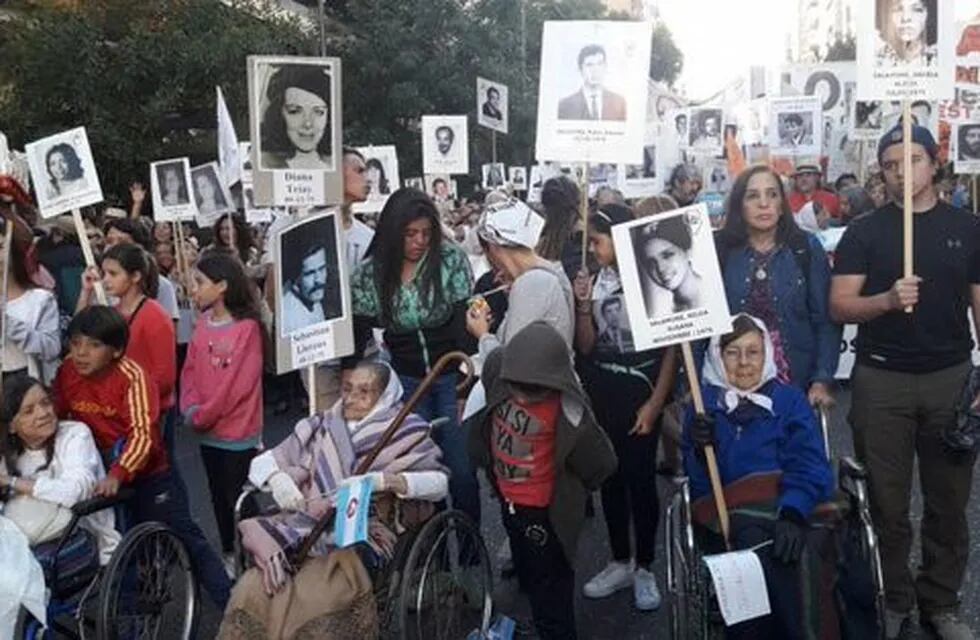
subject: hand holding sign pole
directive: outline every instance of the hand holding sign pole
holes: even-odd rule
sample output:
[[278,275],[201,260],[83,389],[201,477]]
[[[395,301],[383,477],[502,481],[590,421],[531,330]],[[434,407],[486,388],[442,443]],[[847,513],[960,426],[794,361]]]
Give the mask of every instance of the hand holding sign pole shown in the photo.
[[[97,267],[97,266],[88,236],[85,230],[84,223],[78,208],[72,210],[72,216],[74,224],[81,246],[87,267]],[[94,288],[98,302],[102,305],[107,305],[107,297],[101,280],[94,281]]]

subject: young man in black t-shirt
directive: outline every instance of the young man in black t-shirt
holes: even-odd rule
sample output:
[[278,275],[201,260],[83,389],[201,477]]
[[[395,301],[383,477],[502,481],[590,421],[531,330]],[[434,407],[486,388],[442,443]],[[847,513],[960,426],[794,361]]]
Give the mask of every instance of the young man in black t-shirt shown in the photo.
[[[923,622],[941,638],[974,638],[970,629],[955,617],[969,550],[969,535],[965,512],[971,488],[973,460],[957,461],[943,448],[942,432],[954,423],[959,394],[970,370],[971,341],[968,310],[972,306],[975,319],[980,316],[980,219],[939,201],[935,186],[937,145],[928,130],[914,125],[911,143],[914,225],[914,276],[903,278],[903,214],[901,206],[903,189],[902,129],[900,125],[882,137],[877,153],[892,202],[852,222],[837,248],[831,295],[831,312],[836,322],[858,323],[857,360],[852,376],[852,407],[850,415],[856,451],[870,474],[872,520],[880,542],[887,599],[886,636],[898,637],[917,603]],[[913,537],[908,513],[914,462],[917,455],[925,515],[921,524],[922,566],[915,581],[909,568],[909,554]]]

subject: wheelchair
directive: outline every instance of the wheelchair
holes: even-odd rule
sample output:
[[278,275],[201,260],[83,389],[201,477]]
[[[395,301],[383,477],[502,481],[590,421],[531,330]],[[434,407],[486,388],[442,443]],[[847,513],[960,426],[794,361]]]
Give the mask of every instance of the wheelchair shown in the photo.
[[[827,529],[837,550],[837,612],[842,624],[848,625],[841,637],[865,638],[884,637],[885,594],[879,550],[870,515],[867,475],[862,465],[850,457],[841,457],[837,467],[838,491],[834,501],[818,506],[811,520],[811,527]],[[665,511],[666,582],[671,638],[706,640],[725,637],[725,626],[713,594],[713,585],[698,544],[696,507],[691,501],[688,478],[682,476],[675,478]],[[820,421],[829,458],[828,415],[820,410]],[[842,584],[850,593],[841,594]]]
[[[396,530],[401,529],[390,560],[379,566],[364,562],[372,579],[379,624],[379,637],[388,640],[459,640],[475,629],[486,635],[492,611],[492,571],[489,556],[478,527],[465,513],[451,508],[434,514],[426,520],[402,527],[397,519],[400,501],[392,496],[372,496],[372,513],[385,512]],[[236,573],[238,577],[249,568],[249,561],[241,547],[237,524],[248,517],[273,515],[279,511],[266,492],[248,487],[237,502],[235,512],[236,536]]]
[[49,630],[43,629],[40,623],[22,611],[15,637],[30,640],[55,637],[107,640],[138,638],[160,638],[185,640],[195,637],[199,606],[198,586],[187,549],[173,531],[160,522],[143,522],[126,532],[107,565],[100,568],[98,549],[93,535],[80,525],[81,519],[102,510],[117,507],[131,496],[131,491],[124,488],[112,498],[97,497],[73,505],[71,521],[59,539],[35,546],[50,595],[47,611]]

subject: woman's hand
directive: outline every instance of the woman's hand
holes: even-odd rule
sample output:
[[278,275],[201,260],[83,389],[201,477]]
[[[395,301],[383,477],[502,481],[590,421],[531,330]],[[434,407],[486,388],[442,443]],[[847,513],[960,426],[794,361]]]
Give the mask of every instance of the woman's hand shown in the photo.
[[630,435],[645,436],[651,433],[663,409],[662,403],[652,401],[652,399],[648,399],[640,408],[637,412],[634,427],[627,433]]
[[835,405],[835,401],[826,383],[818,382],[811,383],[808,393],[808,400],[811,405],[818,408],[828,409]]
[[591,278],[586,270],[578,271],[573,283],[573,290],[576,300],[581,303],[591,303],[592,295],[592,285]]
[[474,336],[477,340],[490,333],[490,327],[492,320],[492,316],[489,305],[471,304],[466,315],[466,327],[469,333]]
[[94,289],[96,284],[102,278],[97,268],[93,266],[89,266],[83,271],[81,279],[81,284],[83,292],[90,294]]
[[405,496],[408,492],[408,483],[403,473],[384,473],[384,486],[385,490],[399,496]]

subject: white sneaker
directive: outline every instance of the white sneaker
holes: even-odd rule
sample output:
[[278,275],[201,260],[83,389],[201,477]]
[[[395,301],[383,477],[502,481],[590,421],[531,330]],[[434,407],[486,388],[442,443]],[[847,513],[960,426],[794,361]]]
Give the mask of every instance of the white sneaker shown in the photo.
[[584,585],[583,592],[586,597],[593,599],[605,598],[620,590],[633,585],[633,562],[620,562],[612,561],[607,566]]
[[655,575],[649,571],[643,568],[637,568],[633,575],[633,579],[634,601],[636,608],[642,611],[653,611],[658,609],[661,604],[661,595],[658,589]]

